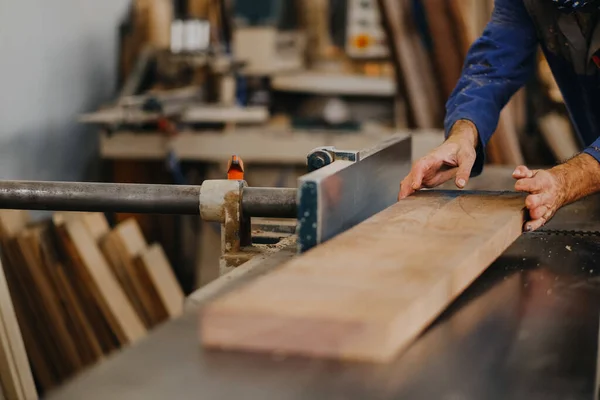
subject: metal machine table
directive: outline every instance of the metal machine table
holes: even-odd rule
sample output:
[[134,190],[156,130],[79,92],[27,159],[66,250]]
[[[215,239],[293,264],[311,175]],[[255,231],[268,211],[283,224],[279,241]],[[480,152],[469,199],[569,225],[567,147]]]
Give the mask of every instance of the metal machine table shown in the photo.
[[[600,231],[600,201],[595,197],[562,210],[544,232],[526,234],[511,247],[414,343],[391,364],[377,365],[230,352],[206,351],[200,346],[198,336],[198,307],[194,306],[182,317],[159,328],[145,340],[102,363],[50,395],[49,399],[257,399],[261,400],[342,399],[592,399],[596,388],[600,292],[600,237],[593,233],[584,234],[559,232],[581,226],[590,231]],[[292,256],[292,250],[284,249],[244,279],[268,271]]]

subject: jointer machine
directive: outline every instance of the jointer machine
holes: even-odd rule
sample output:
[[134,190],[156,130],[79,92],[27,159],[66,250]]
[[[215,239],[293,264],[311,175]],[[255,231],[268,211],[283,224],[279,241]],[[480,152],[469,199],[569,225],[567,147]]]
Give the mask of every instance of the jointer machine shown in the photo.
[[[158,328],[150,336],[90,370],[49,395],[48,399],[162,398],[249,399],[588,399],[596,396],[600,301],[600,200],[594,196],[562,209],[551,223],[539,232],[523,235],[437,319],[435,323],[392,363],[381,365],[203,350],[198,342],[197,310],[205,303],[277,267],[299,254],[323,243],[395,203],[400,180],[411,166],[411,138],[397,135],[367,150],[342,151],[329,147],[317,148],[307,156],[308,173],[299,179],[297,188],[251,188],[240,180],[209,180],[198,186],[0,181],[0,208],[75,211],[199,214],[203,220],[221,223],[222,240],[221,277],[190,296],[185,315]],[[295,234],[271,248],[252,244],[251,220],[255,217],[296,219]],[[488,175],[481,182],[497,179]]]

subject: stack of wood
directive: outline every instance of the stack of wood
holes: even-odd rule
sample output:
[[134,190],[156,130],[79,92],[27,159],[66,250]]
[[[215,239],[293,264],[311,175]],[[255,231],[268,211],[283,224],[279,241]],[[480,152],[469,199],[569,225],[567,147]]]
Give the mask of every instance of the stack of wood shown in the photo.
[[[395,67],[398,83],[398,94],[406,100],[410,125],[422,129],[441,128],[444,114],[444,105],[459,79],[468,49],[481,33],[489,20],[493,6],[493,0],[421,0],[417,2],[410,0],[379,0]],[[517,133],[524,128],[524,96],[520,95],[513,100],[502,113],[498,129],[488,149],[490,162],[500,164],[520,164],[524,162]]]
[[31,368],[40,392],[45,392],[86,367],[97,362],[116,349],[133,343],[145,336],[150,329],[182,312],[184,296],[161,247],[157,244],[148,246],[135,220],[126,220],[111,230],[103,214],[88,213],[56,213],[52,220],[31,224],[27,213],[23,211],[0,211],[0,242],[2,250],[2,262],[16,314]]
[[135,65],[138,57],[142,50],[147,46],[157,49],[165,49],[170,47],[170,35],[171,23],[174,17],[174,13],[173,2],[169,0],[134,0],[132,3],[129,16],[121,28],[121,55],[120,66],[122,78],[129,76]]

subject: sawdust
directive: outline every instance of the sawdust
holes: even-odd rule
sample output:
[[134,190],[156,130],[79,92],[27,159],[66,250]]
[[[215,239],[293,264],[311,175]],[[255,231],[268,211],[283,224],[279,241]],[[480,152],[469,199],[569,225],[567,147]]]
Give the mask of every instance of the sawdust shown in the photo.
[[275,253],[288,248],[295,247],[297,239],[296,235],[292,235],[288,237],[283,239],[279,242],[275,244],[254,244],[253,247],[260,249],[261,253]]

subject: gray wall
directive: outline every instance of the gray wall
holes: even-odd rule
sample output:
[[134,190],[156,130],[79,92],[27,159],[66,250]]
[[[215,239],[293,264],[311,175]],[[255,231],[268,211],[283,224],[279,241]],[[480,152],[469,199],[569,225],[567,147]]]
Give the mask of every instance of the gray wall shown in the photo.
[[0,0],[0,179],[34,179],[79,180],[89,176],[89,168],[97,156],[97,140],[94,130],[76,123],[78,113],[92,110],[112,98],[116,90],[118,42],[118,25],[126,13],[129,1],[125,0]]

